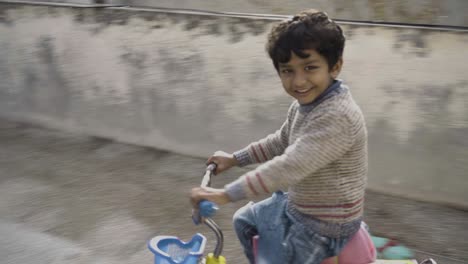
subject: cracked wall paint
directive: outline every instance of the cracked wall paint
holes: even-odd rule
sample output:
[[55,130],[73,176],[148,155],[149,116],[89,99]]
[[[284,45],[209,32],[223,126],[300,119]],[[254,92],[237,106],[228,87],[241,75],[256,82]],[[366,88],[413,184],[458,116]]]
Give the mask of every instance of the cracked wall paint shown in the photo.
[[[398,136],[403,143],[412,131],[425,121],[427,110],[418,108],[419,103],[432,97],[439,97],[434,92],[449,88],[452,92],[447,103],[451,107],[445,119],[453,120],[452,124],[457,123],[466,125],[468,109],[466,105],[467,99],[466,82],[464,61],[468,58],[468,54],[464,40],[466,36],[456,33],[438,32],[410,29],[403,30],[389,29],[381,30],[374,36],[364,35],[364,29],[353,29],[353,39],[348,41],[345,56],[345,66],[342,77],[346,80],[351,81],[355,96],[362,104],[372,127],[372,120],[377,120],[379,116],[386,116],[397,130]],[[423,33],[425,36],[424,46],[420,43],[416,44],[412,41],[401,41],[401,34],[408,36],[413,34],[419,38]],[[399,43],[398,48],[393,47],[395,42]],[[426,56],[419,56],[421,52],[426,53]]]
[[189,1],[181,0],[161,0],[157,1],[149,0],[129,0],[129,4],[133,6],[143,6],[203,10],[219,12],[237,12],[261,14],[271,14],[290,15],[304,9],[313,8],[326,11],[331,16],[336,19],[354,20],[361,21],[377,21],[403,23],[411,23],[449,25],[456,26],[468,26],[468,2],[464,0],[436,1],[430,0],[355,0],[351,1],[335,0],[298,0],[286,2],[282,0],[271,0],[267,1],[251,0],[225,1],[215,1],[193,0]]

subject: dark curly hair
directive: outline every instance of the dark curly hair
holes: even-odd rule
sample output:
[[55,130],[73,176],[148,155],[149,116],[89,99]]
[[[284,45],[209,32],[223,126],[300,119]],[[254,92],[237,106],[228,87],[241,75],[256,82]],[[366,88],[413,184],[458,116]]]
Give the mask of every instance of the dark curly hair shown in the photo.
[[273,27],[268,36],[268,40],[266,45],[266,49],[277,71],[279,63],[285,63],[289,61],[291,57],[291,51],[301,58],[307,58],[308,54],[301,52],[306,49],[313,49],[326,58],[330,70],[338,61],[342,57],[345,43],[345,37],[340,26],[330,19],[326,13],[311,9],[302,12],[294,16],[292,19],[281,22]]

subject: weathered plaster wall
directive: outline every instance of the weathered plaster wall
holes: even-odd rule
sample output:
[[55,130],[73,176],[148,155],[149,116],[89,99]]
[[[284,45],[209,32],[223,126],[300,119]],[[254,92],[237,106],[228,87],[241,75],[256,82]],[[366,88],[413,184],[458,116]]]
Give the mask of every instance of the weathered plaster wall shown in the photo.
[[[232,151],[276,129],[282,122],[291,99],[283,92],[275,72],[263,49],[267,32],[274,21],[213,16],[174,14],[156,12],[130,11],[122,8],[88,9],[0,4],[0,115],[53,127],[204,157],[218,149]],[[438,31],[419,29],[343,25],[348,38],[345,56],[345,68],[341,76],[350,86],[367,119],[370,139],[370,188],[385,192],[468,207],[468,78],[466,70],[468,33],[462,32]]]
[[468,1],[464,0],[356,0],[349,1],[343,0],[296,0],[292,1],[276,0],[245,0],[229,1],[183,0],[130,0],[126,2],[132,6],[141,6],[206,10],[218,12],[235,12],[265,14],[271,14],[290,15],[304,9],[313,8],[326,11],[331,16],[336,19],[406,23],[460,26],[468,26]]
[[256,14],[290,15],[304,9],[313,8],[325,11],[335,19],[347,20],[421,24],[468,27],[468,1],[464,0],[356,0],[349,1],[343,0],[297,0],[293,1],[275,0],[238,0],[234,1],[196,0],[102,0],[6,0],[1,2],[20,2],[89,5],[118,5],[135,7],[154,8],[187,9],[215,12],[243,13]]

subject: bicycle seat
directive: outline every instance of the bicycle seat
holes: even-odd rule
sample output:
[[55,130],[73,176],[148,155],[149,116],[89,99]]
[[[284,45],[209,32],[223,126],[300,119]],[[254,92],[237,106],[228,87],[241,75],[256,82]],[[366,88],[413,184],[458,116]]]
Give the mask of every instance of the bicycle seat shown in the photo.
[[346,245],[337,257],[333,257],[325,259],[321,264],[365,264],[374,263],[376,260],[376,251],[370,236],[363,224],[360,229],[351,239]]

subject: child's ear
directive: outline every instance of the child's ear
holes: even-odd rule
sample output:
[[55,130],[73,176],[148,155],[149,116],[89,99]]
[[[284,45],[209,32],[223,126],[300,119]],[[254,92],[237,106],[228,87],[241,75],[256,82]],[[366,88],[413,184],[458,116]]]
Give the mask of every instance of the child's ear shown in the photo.
[[335,79],[336,79],[341,71],[343,65],[343,61],[342,57],[340,57],[337,62],[332,68],[330,72],[331,76]]

